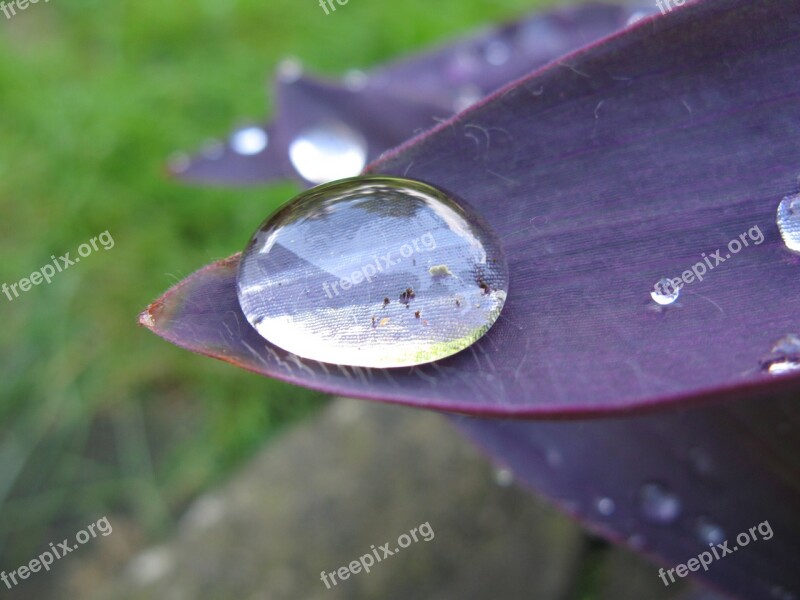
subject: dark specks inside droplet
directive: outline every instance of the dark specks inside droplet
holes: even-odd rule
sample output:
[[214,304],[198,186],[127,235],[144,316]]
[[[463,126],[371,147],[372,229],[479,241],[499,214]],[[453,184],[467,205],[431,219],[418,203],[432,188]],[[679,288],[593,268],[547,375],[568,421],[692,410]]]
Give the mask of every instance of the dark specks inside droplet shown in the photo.
[[491,288],[487,282],[481,277],[479,276],[477,279],[477,283],[479,287],[483,290],[483,294],[486,295],[490,294],[491,290]]
[[415,318],[419,319],[420,317],[420,311],[416,311],[415,314]]
[[413,289],[409,287],[404,291],[400,295],[400,302],[408,307],[410,301],[414,299],[416,295]]

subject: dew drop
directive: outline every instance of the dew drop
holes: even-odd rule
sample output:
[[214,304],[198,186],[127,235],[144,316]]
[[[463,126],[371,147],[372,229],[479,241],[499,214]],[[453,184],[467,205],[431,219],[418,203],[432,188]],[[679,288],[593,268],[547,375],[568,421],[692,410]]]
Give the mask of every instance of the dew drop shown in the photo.
[[658,12],[654,9],[641,10],[637,10],[631,14],[626,23],[626,26],[629,27],[646,18]]
[[268,146],[268,135],[266,131],[260,127],[253,126],[242,129],[234,133],[231,138],[230,143],[233,150],[239,154],[244,155],[254,155],[263,151]]
[[459,89],[458,94],[454,101],[453,107],[455,112],[460,112],[473,105],[479,101],[484,95],[481,89],[474,85],[466,85]]
[[800,335],[792,333],[784,336],[777,341],[772,348],[772,352],[776,354],[792,355],[796,354],[800,354]]
[[639,534],[633,534],[627,539],[629,546],[635,550],[641,550],[645,547],[646,543],[646,539],[643,535]]
[[360,134],[341,122],[327,122],[323,124],[303,130],[291,143],[289,149],[289,156],[294,167],[303,178],[315,184],[320,184],[358,175],[365,166],[367,157],[367,143]]
[[778,585],[776,585],[771,588],[771,596],[777,600],[796,600],[797,596],[793,593]]
[[[242,255],[237,284],[240,305],[249,322],[268,341],[299,356],[329,363],[370,367],[397,367],[421,364],[447,357],[473,344],[488,331],[501,312],[508,288],[508,268],[497,238],[479,216],[433,186],[405,179],[369,175],[319,186],[302,193],[261,224]],[[431,266],[446,264],[451,276],[431,276]],[[456,306],[455,298],[462,298],[461,307]]]
[[554,448],[549,448],[546,452],[546,461],[548,465],[552,468],[556,469],[562,466],[563,462],[563,457],[561,453],[558,449]]
[[800,336],[796,334],[788,334],[776,342],[773,346],[769,357],[762,363],[769,373],[773,375],[782,375],[800,371]]
[[598,513],[604,516],[610,516],[614,513],[616,506],[614,501],[610,498],[606,497],[598,498],[595,503],[595,507]]
[[497,469],[495,472],[495,480],[498,486],[503,487],[507,487],[511,486],[514,480],[513,474],[510,470],[506,469]]
[[180,152],[172,155],[168,158],[168,166],[170,171],[180,174],[188,170],[191,164],[190,157],[186,153]]
[[368,75],[364,72],[353,68],[346,73],[343,79],[345,87],[351,91],[361,91],[366,87],[369,81]]
[[284,83],[290,84],[299,80],[303,73],[303,66],[301,61],[295,57],[289,57],[282,60],[278,66],[278,78]]
[[674,303],[678,298],[680,294],[680,290],[674,287],[670,279],[665,277],[659,280],[654,286],[654,290],[650,292],[651,299],[660,305],[668,305]]
[[647,16],[647,14],[641,11],[638,11],[631,14],[626,23],[626,26],[630,26],[636,23],[641,20]]
[[723,529],[718,525],[705,517],[700,517],[697,522],[696,531],[699,538],[702,542],[709,544],[717,544],[723,542],[725,539],[725,534]]
[[500,66],[508,62],[511,56],[511,49],[506,42],[499,40],[494,40],[488,44],[484,50],[484,59],[491,65],[496,66]]
[[645,519],[651,522],[662,524],[672,524],[680,515],[682,506],[678,496],[659,483],[646,483],[640,490],[639,497],[640,509]]
[[800,194],[796,194],[784,198],[779,205],[777,213],[777,223],[783,240],[787,248],[794,252],[800,253]]
[[709,475],[713,472],[714,464],[710,456],[705,452],[697,448],[694,448],[689,451],[688,456],[691,465],[693,469],[698,475],[705,476]]
[[218,140],[211,139],[206,141],[202,146],[199,153],[205,158],[209,160],[218,160],[224,155],[225,147],[223,143]]

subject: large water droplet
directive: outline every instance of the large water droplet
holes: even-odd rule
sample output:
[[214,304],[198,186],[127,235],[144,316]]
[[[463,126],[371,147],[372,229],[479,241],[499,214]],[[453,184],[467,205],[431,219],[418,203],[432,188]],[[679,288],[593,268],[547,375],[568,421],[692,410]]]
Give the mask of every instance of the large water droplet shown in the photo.
[[659,280],[654,286],[654,290],[650,292],[650,296],[658,305],[668,305],[674,303],[678,298],[680,294],[680,289],[675,287],[671,281],[671,280],[665,277]]
[[312,183],[320,184],[358,175],[365,166],[367,157],[367,143],[360,134],[341,122],[328,122],[321,125],[305,129],[290,143],[289,156],[294,167],[301,176]]
[[647,520],[661,524],[668,524],[672,523],[679,517],[681,510],[681,502],[677,495],[670,491],[664,486],[658,483],[646,483],[640,490],[639,499],[641,512]]
[[411,180],[377,176],[353,178],[321,186],[302,193],[263,223],[242,255],[238,279],[239,300],[245,316],[264,338],[289,352],[322,362],[371,367],[396,367],[420,364],[444,358],[470,346],[489,330],[501,312],[508,288],[508,268],[498,241],[481,218],[436,188]]
[[245,128],[235,132],[232,136],[230,142],[232,149],[236,152],[242,155],[254,155],[259,153],[267,147],[268,143],[268,135],[266,131],[260,127],[253,127]]
[[786,246],[791,251],[800,253],[800,194],[796,194],[784,198],[779,205],[777,213],[777,222],[781,235]]
[[723,529],[718,525],[705,517],[702,517],[697,520],[696,532],[700,540],[708,544],[717,544],[723,542],[725,539],[725,534]]

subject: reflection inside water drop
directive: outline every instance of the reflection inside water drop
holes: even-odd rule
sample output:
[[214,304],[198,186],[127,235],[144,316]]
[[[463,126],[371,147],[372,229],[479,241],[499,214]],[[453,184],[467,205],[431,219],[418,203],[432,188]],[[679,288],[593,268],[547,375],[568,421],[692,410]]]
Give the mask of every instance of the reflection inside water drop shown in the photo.
[[480,217],[435,188],[416,181],[378,176],[354,178],[314,188],[299,195],[262,224],[241,256],[237,285],[240,304],[249,322],[265,339],[294,354],[323,362],[370,367],[408,366],[438,360],[468,347],[485,334],[499,316],[508,290],[508,270],[499,243]]
[[289,156],[293,166],[303,178],[313,183],[320,184],[358,175],[365,166],[367,158],[367,143],[360,134],[348,126],[340,122],[329,122],[305,129],[290,143]]

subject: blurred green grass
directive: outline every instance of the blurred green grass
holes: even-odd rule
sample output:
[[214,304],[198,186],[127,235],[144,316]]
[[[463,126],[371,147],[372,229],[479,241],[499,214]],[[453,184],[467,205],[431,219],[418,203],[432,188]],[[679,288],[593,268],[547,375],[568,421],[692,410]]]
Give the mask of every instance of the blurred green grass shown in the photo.
[[257,223],[297,190],[292,184],[241,190],[187,188],[163,177],[164,159],[175,150],[198,148],[207,137],[220,136],[243,121],[263,118],[272,108],[265,81],[284,56],[297,55],[311,71],[337,76],[350,68],[365,68],[468,32],[488,22],[514,18],[543,1],[404,0],[394,3],[353,0],[327,17],[314,0],[192,0],[175,4],[146,0],[111,3],[94,0],[55,1],[36,4],[0,25],[0,240],[0,283],[14,283],[60,255],[108,229],[116,244],[112,250],[99,252],[11,302],[0,295],[4,325],[0,329],[0,564],[12,567],[35,556],[62,528],[71,532],[111,511],[128,512],[150,537],[163,534],[189,498],[220,480],[280,428],[321,406],[320,396],[179,350],[135,325],[136,314],[165,289],[204,264],[240,250]]

